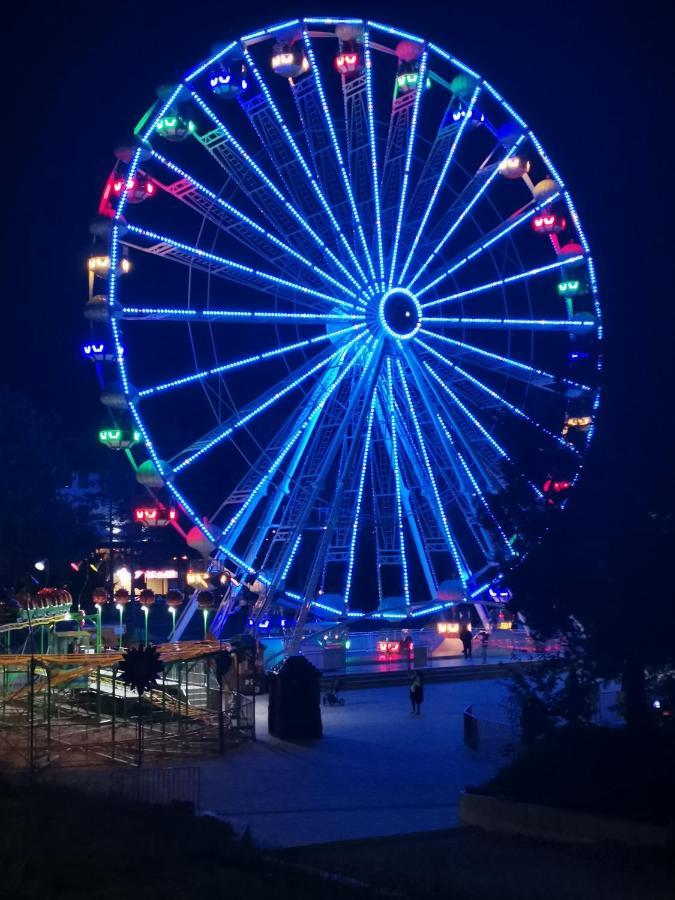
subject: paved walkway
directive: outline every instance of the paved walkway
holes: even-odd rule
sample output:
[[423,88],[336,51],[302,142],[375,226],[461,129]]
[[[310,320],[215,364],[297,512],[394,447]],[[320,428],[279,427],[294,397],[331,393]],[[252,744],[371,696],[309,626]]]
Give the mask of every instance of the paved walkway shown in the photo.
[[475,756],[463,746],[463,709],[470,703],[499,703],[505,696],[505,686],[493,681],[427,684],[421,718],[410,716],[407,686],[348,692],[344,707],[323,708],[324,738],[313,743],[299,744],[278,741],[267,734],[267,697],[257,699],[258,740],[227,755],[224,759],[202,764],[202,809],[230,821],[239,831],[249,826],[255,841],[267,846],[291,846],[448,828],[458,824],[458,795],[467,783],[479,783],[491,775],[500,763]]

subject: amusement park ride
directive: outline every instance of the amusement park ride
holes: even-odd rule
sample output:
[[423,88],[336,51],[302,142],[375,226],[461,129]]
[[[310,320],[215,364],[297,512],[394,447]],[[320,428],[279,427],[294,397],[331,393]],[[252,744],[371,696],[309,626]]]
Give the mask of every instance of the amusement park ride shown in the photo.
[[[140,522],[176,527],[217,573],[229,573],[228,591],[210,627],[215,637],[247,597],[249,627],[254,630],[281,606],[295,622],[292,653],[310,622],[415,621],[470,602],[485,622],[487,606],[504,598],[505,575],[547,526],[549,514],[563,507],[582,469],[599,401],[600,305],[590,248],[565,181],[528,125],[488,82],[435,43],[372,21],[312,18],[272,25],[226,44],[165,90],[136,126],[132,146],[119,148],[94,221],[86,311],[92,330],[83,352],[95,364],[111,423],[100,430],[100,443],[125,452],[152,500],[134,512]],[[196,598],[185,606],[173,634],[198,608]]]

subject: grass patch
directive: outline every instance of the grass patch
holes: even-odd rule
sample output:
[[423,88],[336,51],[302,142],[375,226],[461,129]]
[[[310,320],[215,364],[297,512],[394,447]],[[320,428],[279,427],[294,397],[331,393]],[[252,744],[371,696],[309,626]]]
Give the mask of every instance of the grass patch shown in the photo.
[[246,841],[237,840],[228,825],[208,817],[196,817],[188,805],[162,807],[119,800],[102,802],[78,791],[57,787],[35,786],[19,788],[0,782],[0,894],[18,900],[126,900],[133,895],[148,900],[177,900],[202,896],[217,896],[290,900],[315,900],[318,896],[337,900],[364,896],[364,891],[320,879],[310,873],[297,872],[270,861]]

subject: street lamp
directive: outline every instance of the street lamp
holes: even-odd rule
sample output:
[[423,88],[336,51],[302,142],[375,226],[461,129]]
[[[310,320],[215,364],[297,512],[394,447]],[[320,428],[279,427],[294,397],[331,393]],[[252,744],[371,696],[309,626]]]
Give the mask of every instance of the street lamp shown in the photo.
[[166,599],[166,603],[172,618],[172,627],[170,637],[172,637],[175,632],[176,622],[176,614],[178,607],[182,605],[183,601],[183,595],[178,589],[171,589],[167,592]]
[[197,599],[198,607],[202,612],[203,618],[204,640],[206,640],[207,632],[207,627],[209,611],[212,609],[214,600],[213,594],[207,590],[203,590],[199,592]]
[[154,592],[148,588],[144,588],[139,595],[139,600],[141,604],[141,608],[144,614],[144,644],[148,646],[148,622],[149,608],[154,604],[155,600]]
[[96,653],[100,653],[102,649],[101,633],[102,629],[102,608],[108,601],[108,595],[106,589],[99,587],[93,591],[92,597],[96,610],[95,622],[96,628]]
[[118,648],[121,649],[123,642],[123,620],[124,608],[129,602],[129,592],[124,588],[120,588],[115,592],[114,597],[116,604],[116,608],[119,613],[119,633]]

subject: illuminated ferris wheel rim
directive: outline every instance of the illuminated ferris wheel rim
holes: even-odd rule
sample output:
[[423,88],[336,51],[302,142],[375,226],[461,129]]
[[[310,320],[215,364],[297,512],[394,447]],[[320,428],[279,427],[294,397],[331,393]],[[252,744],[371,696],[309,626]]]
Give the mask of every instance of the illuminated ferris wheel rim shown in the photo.
[[[467,346],[432,331],[434,327],[453,327],[525,329],[535,327],[532,320],[501,317],[434,316],[432,307],[459,300],[477,290],[462,292],[432,300],[424,296],[441,280],[429,281],[420,277],[426,269],[410,268],[417,242],[405,257],[405,247],[399,244],[405,201],[404,186],[392,248],[386,256],[382,251],[382,237],[378,232],[379,247],[368,243],[364,237],[354,203],[355,225],[352,240],[344,239],[353,268],[348,272],[345,257],[337,254],[333,246],[332,258],[343,265],[326,266],[331,284],[326,278],[327,291],[305,291],[333,304],[330,310],[341,310],[324,314],[326,320],[332,315],[335,322],[345,324],[342,344],[333,347],[333,359],[342,346],[342,360],[348,361],[346,349],[357,348],[348,365],[365,365],[377,355],[382,354],[382,376],[389,386],[389,399],[393,396],[392,381],[399,377],[403,393],[410,402],[410,393],[401,359],[386,354],[383,348],[399,347],[420,340],[426,351],[441,358],[440,343],[428,344],[431,340]],[[559,174],[534,134],[508,103],[474,71],[433,43],[425,42],[422,37],[377,23],[361,19],[309,18],[282,22],[244,36],[188,72],[149,123],[143,134],[129,167],[127,184],[133,181],[157,127],[181,95],[189,94],[207,115],[213,112],[194,90],[194,83],[204,72],[234,52],[247,54],[250,47],[293,29],[302,31],[307,55],[316,67],[311,41],[316,38],[335,38],[335,34],[315,29],[349,24],[364,31],[365,75],[369,77],[371,68],[370,49],[393,53],[392,49],[371,41],[370,35],[378,33],[388,37],[420,44],[423,49],[418,79],[423,86],[433,58],[441,60],[475,80],[475,89],[465,117],[467,122],[479,92],[487,92],[522,131],[519,138],[505,157],[507,163],[522,142],[528,140],[535,148],[556,186],[555,194],[533,204],[521,218],[526,221],[550,208],[554,199],[564,203],[581,246],[581,253],[566,259],[568,264],[581,262],[586,270],[593,307],[592,313],[574,323],[580,332],[592,330],[597,338],[601,338],[600,310],[597,285],[590,249],[571,198]],[[109,301],[117,362],[131,414],[142,435],[150,457],[173,497],[207,539],[217,547],[220,554],[248,573],[257,573],[258,569],[221,542],[221,537],[205,523],[175,484],[175,477],[205,451],[201,448],[171,468],[159,457],[139,410],[144,394],[132,388],[127,375],[127,360],[121,340],[119,319],[159,315],[164,311],[154,307],[130,309],[120,307],[117,301],[118,265],[121,259],[120,242],[122,231],[150,239],[165,240],[165,236],[133,225],[121,225],[128,195],[125,187],[116,211],[111,236],[109,285]],[[537,276],[541,272],[561,268],[561,260],[501,279],[500,285]],[[174,241],[174,247],[217,264],[226,264],[230,261],[196,248]],[[184,320],[190,322],[202,317],[214,322],[218,319],[216,311],[183,310]],[[541,327],[569,329],[571,320],[561,317],[555,320],[537,320]],[[241,310],[229,312],[234,317],[257,316],[274,320],[274,312]],[[491,586],[487,583],[466,591],[469,597],[477,597]],[[442,608],[444,604],[425,604],[417,611],[420,615]],[[346,613],[313,600],[313,606],[338,614]],[[424,90],[415,89],[415,120]],[[593,394],[593,414],[597,410],[599,399],[597,390],[582,386]],[[463,572],[460,562],[456,567],[466,588],[470,573]],[[524,370],[543,376],[549,374],[540,369],[523,364]],[[478,351],[505,363],[509,361],[490,351]],[[306,599],[287,590],[286,596],[297,601]],[[311,320],[313,313],[297,313],[298,319]],[[585,434],[586,447],[593,432],[592,422]],[[503,233],[511,232],[519,223],[509,222]],[[479,286],[478,291],[494,288],[494,282]],[[404,283],[401,274],[414,273],[414,277]],[[430,371],[431,377],[438,379],[427,360],[423,363]],[[289,281],[277,277],[277,282],[285,288]],[[375,407],[377,387],[373,390],[371,406]],[[361,240],[363,256],[354,251]],[[346,615],[357,617],[364,614],[349,610]],[[259,581],[269,581],[264,574],[258,574]],[[378,402],[386,403],[386,390]],[[177,310],[164,310],[167,317]],[[256,69],[249,56],[246,60]],[[410,153],[414,143],[414,127]],[[313,316],[320,320],[321,312]],[[430,475],[429,460],[425,460]],[[377,153],[373,150],[375,166]],[[349,282],[343,279],[350,273]]]

